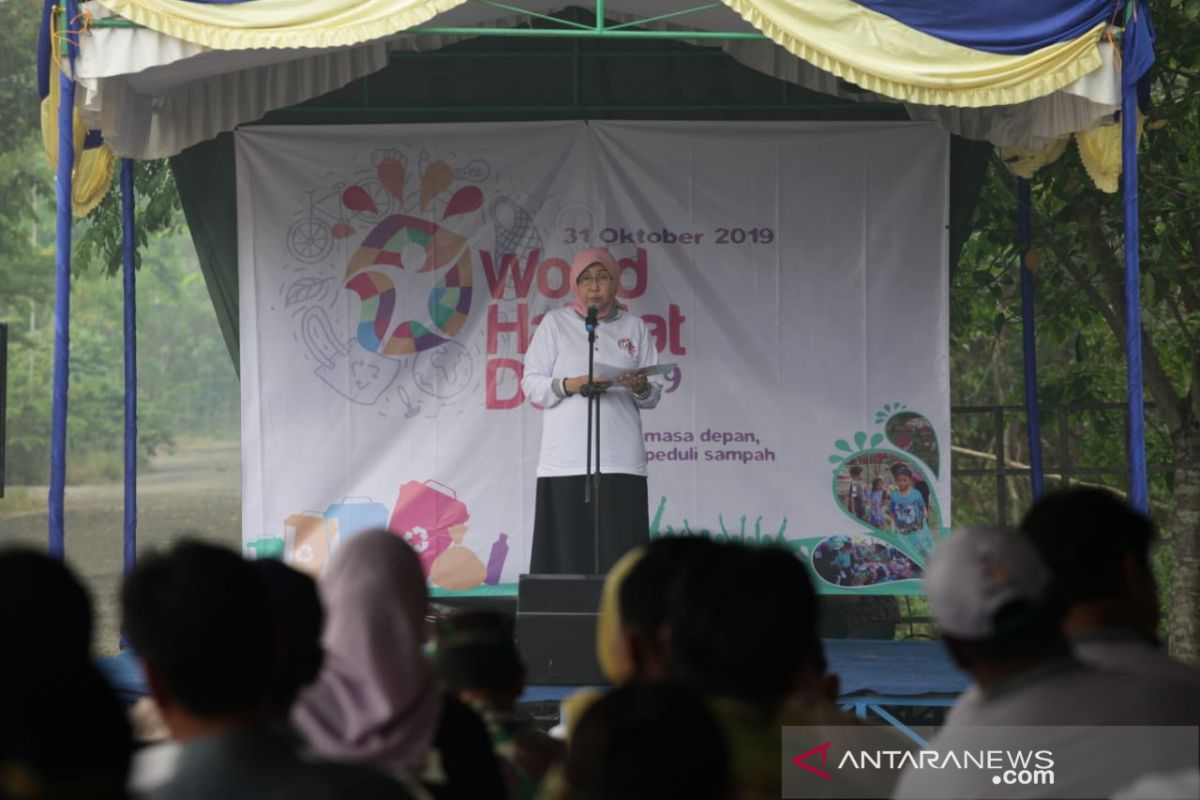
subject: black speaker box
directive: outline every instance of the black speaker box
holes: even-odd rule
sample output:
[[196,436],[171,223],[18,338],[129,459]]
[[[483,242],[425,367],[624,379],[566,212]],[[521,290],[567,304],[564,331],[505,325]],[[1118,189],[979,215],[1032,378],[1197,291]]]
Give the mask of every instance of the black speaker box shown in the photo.
[[519,577],[516,634],[518,646],[527,668],[526,683],[532,685],[601,685],[607,683],[597,663],[595,641],[598,611],[604,577],[592,575],[523,575]]

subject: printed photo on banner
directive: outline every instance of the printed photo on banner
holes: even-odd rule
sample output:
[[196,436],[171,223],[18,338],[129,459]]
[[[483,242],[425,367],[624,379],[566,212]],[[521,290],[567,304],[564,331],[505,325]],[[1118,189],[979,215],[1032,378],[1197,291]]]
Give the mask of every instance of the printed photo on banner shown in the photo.
[[834,477],[834,491],[844,512],[860,523],[882,533],[894,534],[921,558],[927,558],[932,551],[936,537],[933,532],[940,530],[942,522],[935,493],[923,468],[913,459],[889,451],[875,451],[863,453],[846,460]]
[[811,553],[811,566],[816,575],[826,582],[839,587],[860,587],[923,578],[922,568],[900,550],[879,538],[867,535],[831,536],[818,544]]
[[939,456],[937,435],[932,423],[925,416],[913,411],[901,411],[894,414],[886,421],[886,432],[888,440],[898,447],[919,459],[931,469],[935,476],[939,474]]

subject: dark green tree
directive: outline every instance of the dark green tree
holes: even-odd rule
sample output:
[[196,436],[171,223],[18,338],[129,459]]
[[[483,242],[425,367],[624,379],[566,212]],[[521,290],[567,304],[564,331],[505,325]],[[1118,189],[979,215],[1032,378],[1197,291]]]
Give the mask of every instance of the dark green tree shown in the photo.
[[[1175,465],[1151,493],[1169,542],[1169,645],[1175,656],[1200,664],[1200,134],[1200,1],[1162,0],[1151,3],[1158,39],[1158,59],[1152,74],[1152,105],[1140,151],[1141,274],[1144,381],[1148,400],[1155,405],[1147,435],[1150,461]],[[1102,193],[1091,185],[1072,146],[1063,158],[1038,173],[1034,180],[1034,246],[1032,266],[1036,267],[1040,398],[1043,403],[1123,400],[1125,395],[1124,343],[1124,270],[1121,196]],[[993,169],[981,200],[975,232],[954,284],[956,401],[967,387],[1000,401],[1021,401],[1019,305],[1014,215],[1016,181],[999,165]],[[1076,421],[1066,436],[1079,457],[1093,457],[1113,465],[1123,461],[1125,432],[1121,426],[1095,419]]]
[[[41,18],[41,0],[0,1],[0,99],[7,111],[0,121],[0,320],[10,325],[7,427],[9,434],[6,477],[10,483],[44,483],[48,477],[55,279],[53,175],[42,148],[35,66],[37,33]],[[236,436],[237,378],[225,352],[190,244],[181,236],[159,236],[183,226],[174,185],[166,161],[135,164],[138,191],[139,253],[144,268],[139,271],[139,444],[144,455],[171,443],[175,435]],[[86,221],[76,221],[73,270],[68,441],[68,479],[118,479],[121,467],[123,377],[121,283],[106,277],[120,271],[120,194],[114,190]]]

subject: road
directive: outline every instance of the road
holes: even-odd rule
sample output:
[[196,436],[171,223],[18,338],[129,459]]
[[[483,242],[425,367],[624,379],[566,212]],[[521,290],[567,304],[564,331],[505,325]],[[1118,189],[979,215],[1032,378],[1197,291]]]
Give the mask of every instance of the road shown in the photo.
[[[140,471],[138,485],[138,552],[144,554],[185,536],[194,536],[240,549],[241,486],[240,445],[236,442],[181,444],[175,452],[158,455]],[[119,583],[123,567],[123,485],[119,484],[71,486],[66,489],[65,531],[67,562],[81,575],[90,590],[96,609],[95,649],[99,654],[116,653],[119,641],[118,604]],[[43,510],[4,516],[4,500],[0,500],[0,545],[25,544],[43,550],[47,547],[48,513]],[[45,486],[31,489],[44,496]]]

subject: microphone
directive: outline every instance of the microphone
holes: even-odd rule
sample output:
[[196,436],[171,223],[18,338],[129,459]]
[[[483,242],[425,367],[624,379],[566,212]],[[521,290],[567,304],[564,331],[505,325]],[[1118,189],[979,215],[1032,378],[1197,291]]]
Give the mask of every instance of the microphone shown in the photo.
[[[598,322],[598,308],[594,305],[588,305],[587,310],[585,328],[588,334],[588,342],[589,360],[588,364],[589,374],[589,382],[580,388],[580,393],[583,397],[590,398],[602,394],[606,387],[595,382],[592,376],[593,364],[593,351],[592,346],[595,341]],[[589,427],[592,422],[589,416]]]

